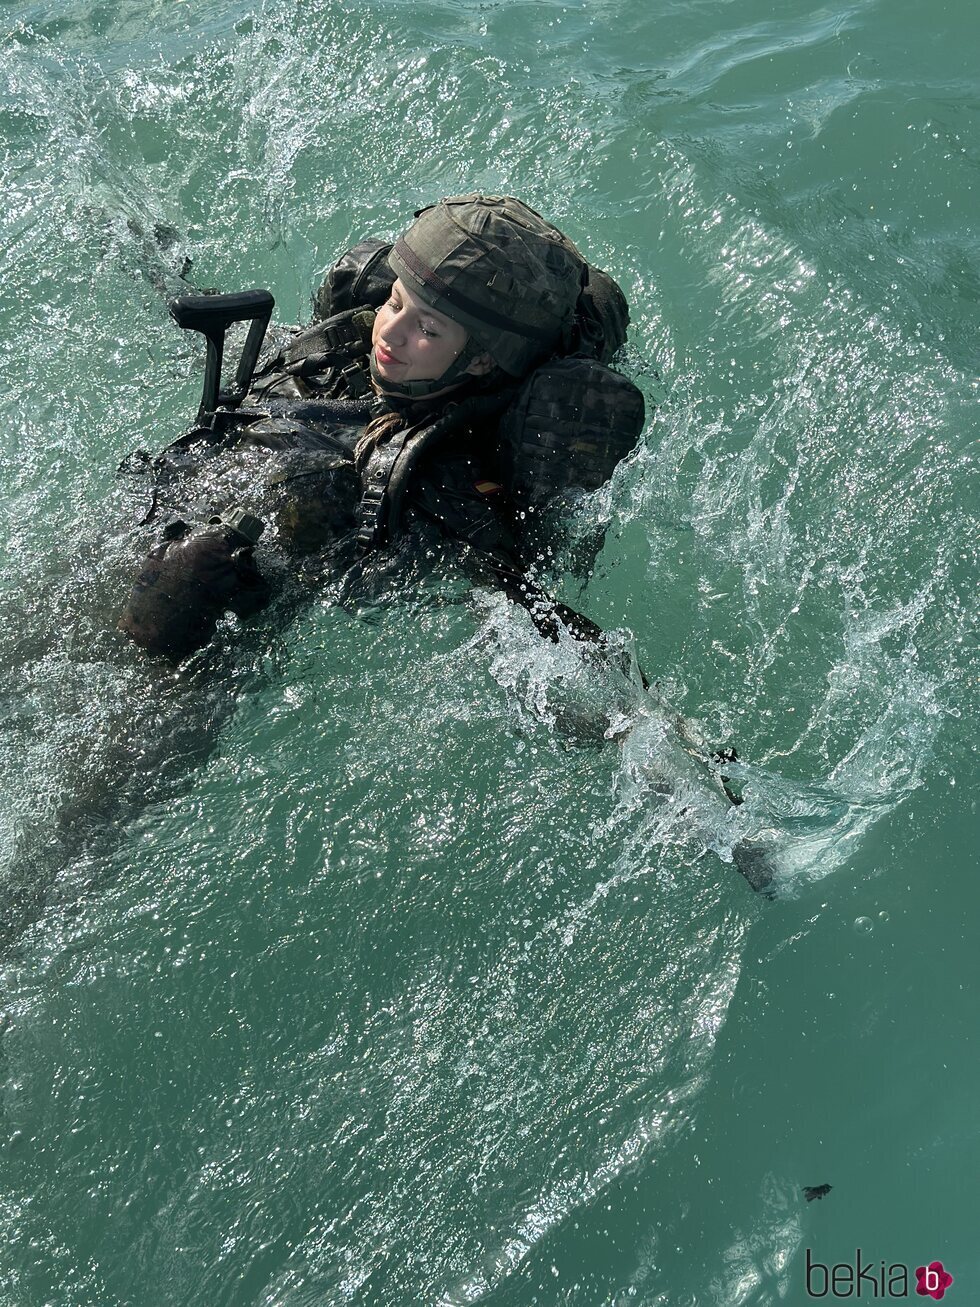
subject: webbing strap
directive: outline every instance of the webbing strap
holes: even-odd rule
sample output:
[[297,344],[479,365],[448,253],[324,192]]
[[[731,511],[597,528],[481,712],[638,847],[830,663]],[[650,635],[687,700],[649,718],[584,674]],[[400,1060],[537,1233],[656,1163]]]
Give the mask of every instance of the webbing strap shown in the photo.
[[362,496],[358,511],[358,544],[362,550],[383,546],[394,536],[401,522],[403,500],[413,473],[422,457],[435,443],[474,419],[498,414],[510,398],[510,393],[474,396],[449,407],[436,421],[427,420],[396,434],[371,451],[362,479]]

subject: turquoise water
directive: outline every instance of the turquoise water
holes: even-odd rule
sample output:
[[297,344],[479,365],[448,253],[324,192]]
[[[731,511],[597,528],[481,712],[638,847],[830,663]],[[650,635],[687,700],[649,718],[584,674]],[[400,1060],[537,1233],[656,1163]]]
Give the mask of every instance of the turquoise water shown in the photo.
[[[805,1304],[810,1263],[945,1264],[953,1304],[976,1299],[977,1035],[974,749],[977,359],[978,24],[967,4],[551,3],[68,3],[4,5],[0,64],[3,461],[0,565],[4,883],[0,1290],[4,1307],[385,1304]],[[134,446],[161,447],[194,415],[201,360],[169,321],[162,296],[188,257],[195,286],[271,286],[283,321],[299,320],[333,255],[362,234],[393,234],[432,197],[474,188],[515,192],[542,210],[621,280],[634,307],[628,369],[658,408],[639,452],[574,520],[582,532],[605,522],[608,543],[585,591],[558,576],[566,598],[613,630],[708,741],[738,744],[746,804],[726,812],[679,751],[668,711],[624,680],[541,643],[518,612],[447,575],[391,585],[386,603],[359,614],[326,595],[223,637],[179,676],[152,670],[110,633],[134,547],[121,529],[142,511],[114,469]],[[777,901],[755,898],[727,859],[745,832],[775,841],[781,866]],[[634,727],[625,747],[588,741],[623,719]]]

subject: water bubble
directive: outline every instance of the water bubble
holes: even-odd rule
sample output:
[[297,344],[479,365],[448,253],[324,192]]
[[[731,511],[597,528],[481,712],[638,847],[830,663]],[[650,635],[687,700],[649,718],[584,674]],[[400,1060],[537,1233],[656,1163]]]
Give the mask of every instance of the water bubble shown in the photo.
[[856,919],[854,923],[854,928],[858,933],[865,934],[871,933],[874,927],[871,919],[865,916],[861,916]]

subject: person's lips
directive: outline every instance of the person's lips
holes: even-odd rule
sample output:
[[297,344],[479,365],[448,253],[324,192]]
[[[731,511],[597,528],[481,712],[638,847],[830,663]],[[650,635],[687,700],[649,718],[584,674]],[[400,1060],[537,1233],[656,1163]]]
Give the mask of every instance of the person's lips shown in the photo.
[[382,365],[386,366],[399,364],[401,362],[395,356],[391,354],[379,343],[375,345],[375,354],[377,362]]

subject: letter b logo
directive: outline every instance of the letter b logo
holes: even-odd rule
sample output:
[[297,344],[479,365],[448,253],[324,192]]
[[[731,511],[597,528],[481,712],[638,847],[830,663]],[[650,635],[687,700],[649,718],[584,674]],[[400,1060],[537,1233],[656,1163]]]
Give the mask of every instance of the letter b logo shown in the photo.
[[[812,1261],[811,1250],[806,1248],[806,1292],[809,1297],[824,1297],[828,1295],[830,1279],[828,1265]],[[822,1280],[818,1277],[822,1276]]]
[[944,1299],[946,1290],[953,1284],[953,1277],[944,1267],[941,1261],[935,1260],[928,1265],[916,1268],[917,1288],[917,1294],[930,1297],[937,1301]]

